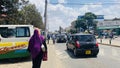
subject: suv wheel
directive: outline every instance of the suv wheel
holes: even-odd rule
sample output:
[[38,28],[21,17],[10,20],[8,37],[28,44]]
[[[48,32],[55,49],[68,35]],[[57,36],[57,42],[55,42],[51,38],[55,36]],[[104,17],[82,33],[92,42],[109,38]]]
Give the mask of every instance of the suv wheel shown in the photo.
[[69,51],[70,50],[67,46],[67,50]]

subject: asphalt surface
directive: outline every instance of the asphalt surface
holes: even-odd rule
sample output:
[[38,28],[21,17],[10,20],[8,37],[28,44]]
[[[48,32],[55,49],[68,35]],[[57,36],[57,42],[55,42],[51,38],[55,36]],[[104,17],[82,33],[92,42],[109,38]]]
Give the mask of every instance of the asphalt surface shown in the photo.
[[120,56],[120,49],[119,47],[109,46],[99,44],[100,50],[97,57],[93,57],[87,56],[87,57],[85,56],[76,58],[73,54],[72,52],[66,50],[66,48],[65,43],[59,43],[57,44],[56,44],[55,48],[57,56],[60,56],[58,57],[61,61],[63,65],[64,63],[65,68],[118,68],[120,67],[119,63],[120,65],[120,58],[119,60]]
[[[52,44],[52,43],[51,41],[49,45],[48,43],[48,61],[43,61],[42,64],[41,68],[118,68],[120,67],[119,63],[120,65],[120,48],[118,47],[114,47],[114,45],[108,46],[100,44],[99,45],[100,49],[99,53],[97,57],[81,57],[77,58],[73,56],[75,55],[71,54],[73,53],[66,50],[66,48],[65,43],[60,43]],[[10,62],[7,58],[7,60],[0,60],[0,68],[32,68],[32,65],[31,58],[25,58],[23,59],[17,59],[19,60],[15,59],[18,60],[14,62],[10,60]],[[105,40],[107,40],[106,38]],[[109,45],[108,43],[107,45]]]

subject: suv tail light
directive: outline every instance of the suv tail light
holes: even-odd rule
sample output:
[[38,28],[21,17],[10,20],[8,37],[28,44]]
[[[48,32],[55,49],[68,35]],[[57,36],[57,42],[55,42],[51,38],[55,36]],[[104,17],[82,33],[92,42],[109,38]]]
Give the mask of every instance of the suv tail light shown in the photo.
[[76,41],[76,45],[79,49],[80,48],[80,44],[79,41]]
[[96,47],[100,46],[99,45],[97,41],[96,43]]

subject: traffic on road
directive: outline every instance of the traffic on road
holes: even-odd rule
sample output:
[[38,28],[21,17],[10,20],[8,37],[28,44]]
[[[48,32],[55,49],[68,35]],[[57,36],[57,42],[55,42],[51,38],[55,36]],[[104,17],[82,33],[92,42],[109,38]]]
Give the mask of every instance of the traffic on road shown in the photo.
[[[42,62],[42,67],[45,68],[51,67],[54,68],[82,68],[80,67],[85,68],[112,68],[116,67],[114,68],[119,68],[120,61],[119,57],[120,59],[119,55],[120,57],[120,48],[118,47],[108,46],[99,44],[99,52],[97,56],[98,57],[88,56],[83,56],[75,57],[73,52],[68,51],[66,48],[66,43],[57,43],[53,44],[52,41],[52,39],[48,46],[49,50],[48,48],[49,52],[48,57],[49,60],[44,62]],[[23,60],[19,60],[15,62],[13,62],[9,61],[9,62],[5,60],[1,60],[0,63],[0,68],[9,68],[7,67],[11,68],[9,67],[14,68],[30,68],[32,66],[30,58],[29,57],[26,61],[25,58],[21,59]]]
[[64,42],[63,44],[59,44],[55,45],[57,57],[61,60],[62,64],[64,64],[65,68],[115,68],[113,67],[118,68],[120,67],[119,63],[120,65],[120,58],[119,60],[120,56],[120,48],[118,47],[117,47],[102,45],[100,43],[99,48],[100,49],[98,54],[97,57],[86,56],[82,56],[81,58],[81,56],[77,57],[75,57],[73,52],[70,52],[66,50],[66,47]]
[[120,6],[120,0],[0,0],[0,68],[120,68]]

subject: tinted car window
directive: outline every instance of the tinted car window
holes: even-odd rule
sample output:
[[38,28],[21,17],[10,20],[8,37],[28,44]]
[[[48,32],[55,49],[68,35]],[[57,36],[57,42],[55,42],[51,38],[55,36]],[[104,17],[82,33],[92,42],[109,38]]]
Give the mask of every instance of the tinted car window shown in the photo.
[[90,42],[95,41],[95,37],[92,35],[80,35],[76,36],[77,40],[84,42]]
[[21,27],[11,28],[13,29],[6,27],[0,27],[0,34],[3,38],[7,38],[18,37],[30,37],[30,32],[29,27]]
[[59,36],[64,38],[66,36],[64,35]]
[[10,29],[7,27],[0,27],[0,35],[4,38],[16,37],[15,36],[15,29]]
[[56,37],[61,38],[65,38],[65,35],[59,35]]

